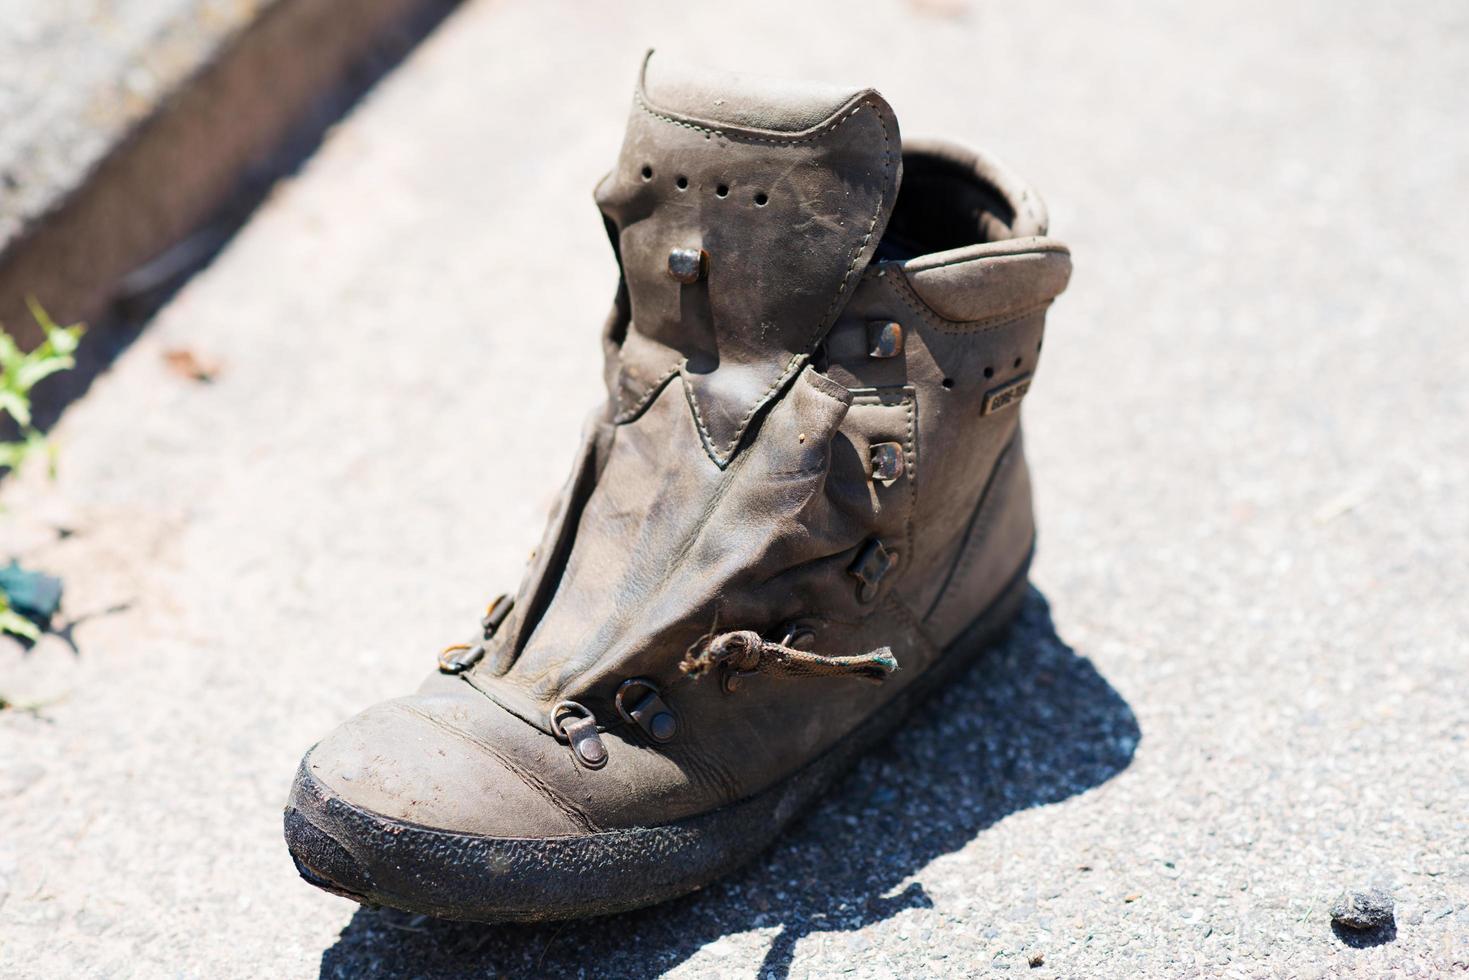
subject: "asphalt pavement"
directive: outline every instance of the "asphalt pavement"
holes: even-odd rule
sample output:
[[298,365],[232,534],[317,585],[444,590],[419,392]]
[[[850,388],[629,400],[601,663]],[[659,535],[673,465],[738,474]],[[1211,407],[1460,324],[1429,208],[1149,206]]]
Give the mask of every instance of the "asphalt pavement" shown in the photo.
[[[0,641],[0,747],[0,974],[12,976],[973,976],[1438,976],[1469,971],[1469,229],[1469,9],[1461,3],[922,2],[694,5],[469,0],[373,91],[60,420],[55,482],[38,465],[0,485],[0,548],[66,580],[65,630],[28,650]],[[1076,275],[1050,315],[1045,357],[1024,408],[1042,532],[1032,594],[1012,636],[752,865],[726,881],[663,907],[603,921],[529,928],[466,926],[364,910],[299,882],[280,838],[280,812],[297,760],[311,742],[360,706],[412,689],[489,596],[513,586],[571,459],[582,415],[599,395],[600,329],[616,274],[590,189],[615,158],[640,54],[648,47],[730,68],[875,84],[893,103],[906,135],[943,135],[988,148],[1036,183],[1051,207],[1053,233],[1073,247]],[[1394,929],[1361,943],[1329,921],[1340,893],[1376,887],[1394,899]]]

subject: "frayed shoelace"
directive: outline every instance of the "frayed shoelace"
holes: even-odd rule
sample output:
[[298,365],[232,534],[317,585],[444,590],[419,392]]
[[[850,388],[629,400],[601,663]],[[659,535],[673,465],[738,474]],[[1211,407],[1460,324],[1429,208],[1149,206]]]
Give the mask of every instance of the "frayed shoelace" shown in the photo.
[[793,648],[764,638],[753,630],[739,630],[704,637],[686,652],[679,668],[689,677],[698,677],[721,664],[738,673],[764,672],[789,676],[860,676],[880,682],[899,667],[889,647],[882,647],[869,653],[851,656],[826,656]]

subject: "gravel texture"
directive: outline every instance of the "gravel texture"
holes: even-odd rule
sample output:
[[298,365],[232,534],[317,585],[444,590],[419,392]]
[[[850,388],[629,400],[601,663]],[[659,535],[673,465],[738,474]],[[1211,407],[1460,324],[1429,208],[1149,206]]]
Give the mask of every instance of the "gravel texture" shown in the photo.
[[[1462,3],[1018,3],[604,5],[473,0],[374,93],[61,421],[58,482],[34,468],[2,487],[4,548],[66,578],[68,630],[28,651],[0,644],[0,693],[43,706],[0,715],[0,973],[21,976],[911,976],[1439,976],[1469,970],[1469,341],[1469,126],[1469,12]],[[598,333],[614,271],[589,190],[616,154],[637,60],[645,43],[726,66],[873,82],[891,99],[908,134],[941,133],[988,146],[1039,185],[1077,262],[1072,288],[1053,309],[1044,363],[1024,407],[1043,532],[1032,594],[1015,634],[751,867],[696,896],[615,920],[534,928],[470,927],[364,911],[298,882],[279,836],[280,807],[300,753],[332,724],[366,703],[410,689],[489,597],[516,582],[598,384]],[[1330,921],[1333,900],[1376,883],[1395,900],[1395,933],[1377,944],[1350,943]],[[163,355],[181,347],[220,365],[213,384],[174,374]]]

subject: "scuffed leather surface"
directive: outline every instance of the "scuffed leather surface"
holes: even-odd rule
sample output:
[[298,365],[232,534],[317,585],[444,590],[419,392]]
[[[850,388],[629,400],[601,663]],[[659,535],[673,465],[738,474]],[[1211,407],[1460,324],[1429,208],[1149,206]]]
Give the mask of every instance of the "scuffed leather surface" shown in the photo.
[[1069,253],[1057,244],[1038,237],[990,243],[926,256],[903,263],[902,270],[915,295],[941,319],[961,322],[1014,315],[1050,302],[1068,283],[1071,265]]
[[[912,288],[909,266],[926,267],[928,258],[879,264],[865,274],[847,308],[825,341],[830,377],[851,388],[907,382],[916,391],[916,427],[920,476],[916,482],[912,558],[898,586],[915,611],[930,611],[959,555],[963,531],[986,491],[1020,498],[1009,511],[1026,541],[1033,535],[1028,484],[990,483],[988,475],[1019,427],[1019,406],[984,416],[982,406],[986,394],[1037,372],[1042,345],[1046,310],[1069,273],[1069,256],[1054,239],[1028,240],[1018,257],[999,249],[967,259],[955,281],[979,284],[964,302],[973,319],[953,320],[940,315]],[[899,359],[875,360],[866,356],[866,324],[883,318],[899,320],[905,327],[905,351]],[[948,642],[964,624],[943,621],[932,635],[941,644]],[[997,550],[987,560],[1004,566],[1008,552]],[[1027,262],[1044,262],[1050,271],[1038,276]]]
[[678,680],[676,656],[719,623],[778,628],[784,622],[815,613],[830,619],[856,621],[867,615],[845,570],[861,544],[875,533],[901,539],[912,500],[906,483],[875,489],[866,478],[866,446],[892,433],[906,439],[908,409],[854,404],[853,394],[807,367],[761,425],[758,435],[729,469],[721,469],[697,451],[699,443],[681,388],[667,384],[644,415],[617,428],[607,464],[582,514],[576,547],[559,583],[555,599],[508,673],[488,687],[511,686],[544,710],[566,697],[611,712],[606,692],[628,677],[649,676],[666,685]]
[[696,70],[662,58],[654,58],[651,51],[645,59],[641,80],[641,94],[646,103],[668,114],[714,126],[734,126],[749,130],[795,133],[814,129],[829,120],[858,94],[871,91],[863,87],[851,87],[705,69]]
[[[640,84],[617,167],[599,184],[596,196],[613,232],[632,317],[617,351],[612,386],[619,421],[640,413],[668,377],[679,374],[706,453],[720,466],[728,465],[757,412],[793,378],[843,305],[876,248],[896,198],[901,169],[900,136],[890,106],[873,90],[854,90],[817,124],[803,130],[750,128],[731,122],[691,117],[658,103]],[[707,277],[689,285],[673,280],[666,269],[673,248],[703,249],[710,255]],[[785,94],[799,123],[832,99],[824,86],[807,101]],[[701,88],[674,104],[700,104],[709,97]]]
[[527,738],[530,728],[501,711],[486,711],[483,698],[458,683],[444,694],[400,698],[374,706],[337,728],[310,751],[304,764],[318,781],[358,807],[418,825],[489,835],[566,835],[591,830],[589,821],[565,794],[575,789],[567,779],[558,780],[555,770],[564,765],[576,768],[558,744],[542,736]]
[[[610,383],[607,403],[589,422],[579,460],[520,590],[515,609],[478,667],[463,676],[432,676],[418,695],[369,710],[318,746],[309,759],[323,786],[368,810],[430,826],[500,837],[546,837],[661,824],[752,796],[795,772],[907,689],[1026,564],[1034,530],[1017,404],[985,414],[986,394],[1036,374],[1047,308],[1069,276],[1069,254],[1045,234],[1045,210],[1034,194],[987,158],[932,142],[910,153],[908,170],[921,176],[898,200],[897,123],[875,92],[786,87],[778,96],[745,81],[673,82],[654,74],[635,102],[621,160],[597,191],[624,274],[605,333]],[[677,666],[688,647],[715,629],[752,629],[776,639],[793,621],[814,627],[819,652],[847,656],[889,646],[901,668],[887,680],[752,676],[733,694],[713,676],[691,680]],[[613,697],[630,677],[652,681],[680,720],[676,738],[658,745],[618,717]],[[567,698],[593,713],[609,755],[605,769],[586,771],[549,732],[551,710]],[[862,544],[875,537],[899,557],[874,603],[861,604],[849,567]],[[703,247],[712,255],[708,280],[688,287],[667,277],[666,254],[674,247]],[[904,327],[904,351],[888,360],[868,357],[867,324],[891,319]],[[901,445],[905,472],[889,484],[871,479],[870,451],[877,441]],[[925,252],[903,260],[871,261],[888,219]],[[733,96],[709,111],[721,86],[734,84]],[[771,195],[763,209],[748,196],[759,187]]]
[[973,610],[999,592],[1007,580],[1004,566],[992,560],[993,555],[1015,554],[1029,547],[1034,534],[1029,471],[1025,461],[1022,436],[1017,425],[1012,439],[998,452],[991,474],[965,527],[955,528],[957,548],[951,555],[946,548],[942,565],[946,570],[924,614],[925,625],[937,636],[950,637],[958,635],[973,618]]

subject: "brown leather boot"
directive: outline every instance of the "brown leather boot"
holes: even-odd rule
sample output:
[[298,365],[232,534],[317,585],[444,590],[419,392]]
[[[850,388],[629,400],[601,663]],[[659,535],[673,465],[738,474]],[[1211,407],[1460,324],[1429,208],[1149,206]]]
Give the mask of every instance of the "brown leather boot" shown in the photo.
[[620,161],[596,190],[622,276],[605,335],[607,396],[590,420],[573,474],[517,595],[497,600],[467,643],[449,648],[419,693],[371,707],[330,734],[304,757],[285,813],[286,840],[306,880],[359,901],[455,918],[491,921],[568,918],[635,908],[691,891],[756,854],[859,753],[895,727],[908,709],[959,673],[1013,617],[1024,593],[1035,531],[1018,412],[1037,365],[1046,309],[1069,279],[1069,252],[1049,237],[1040,198],[989,158],[942,143],[902,144],[891,107],[874,91],[672,70],[650,59],[637,88]]

